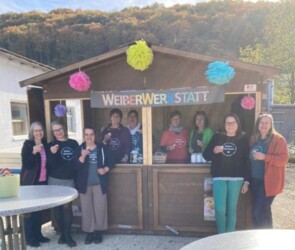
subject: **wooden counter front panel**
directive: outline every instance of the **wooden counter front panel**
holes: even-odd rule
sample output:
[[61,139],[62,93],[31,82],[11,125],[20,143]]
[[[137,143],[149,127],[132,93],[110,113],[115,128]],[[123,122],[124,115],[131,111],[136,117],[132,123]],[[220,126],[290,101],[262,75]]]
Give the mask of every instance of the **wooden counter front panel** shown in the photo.
[[139,167],[117,167],[112,170],[110,174],[110,182],[108,194],[108,209],[109,229],[143,229],[143,201],[142,197],[143,193],[142,186],[142,167],[138,166]]
[[190,168],[186,167],[184,168],[154,167],[152,176],[153,186],[153,226],[155,230],[166,230],[165,226],[167,225],[179,231],[212,233],[216,231],[214,222],[210,221],[204,221],[204,217],[203,213],[204,209],[204,177],[210,177],[209,170],[207,167],[201,168]]

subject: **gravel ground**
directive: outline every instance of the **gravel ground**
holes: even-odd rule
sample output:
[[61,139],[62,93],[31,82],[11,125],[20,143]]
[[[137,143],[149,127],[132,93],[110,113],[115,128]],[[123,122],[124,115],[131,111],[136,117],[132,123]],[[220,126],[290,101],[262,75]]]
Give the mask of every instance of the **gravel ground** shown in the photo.
[[[161,236],[139,235],[105,234],[101,244],[95,244],[85,245],[84,242],[85,234],[81,233],[74,233],[73,237],[76,241],[78,245],[75,249],[87,249],[118,250],[177,250],[186,245],[196,240],[196,238],[192,237],[170,236]],[[43,227],[43,232],[45,236],[50,238],[51,242],[43,244],[38,248],[27,247],[28,250],[30,249],[55,250],[70,249],[65,245],[57,245],[58,236],[49,224]]]
[[[134,235],[110,234],[104,235],[104,241],[100,244],[83,245],[85,236],[83,233],[74,233],[73,238],[77,241],[78,245],[75,249],[91,249],[114,250],[154,250],[158,249],[163,250],[177,250],[186,245],[196,240],[198,238],[193,237],[167,236]],[[276,197],[273,204],[273,208],[274,228],[279,229],[295,229],[295,216],[293,216],[293,210],[295,206],[295,164],[288,166],[286,172],[286,183],[284,192]],[[58,250],[65,249],[69,249],[66,246],[57,244],[58,236],[48,222],[43,228],[44,235],[50,238],[51,242],[46,244],[42,244],[41,250],[52,249]],[[35,249],[29,247],[27,249]]]

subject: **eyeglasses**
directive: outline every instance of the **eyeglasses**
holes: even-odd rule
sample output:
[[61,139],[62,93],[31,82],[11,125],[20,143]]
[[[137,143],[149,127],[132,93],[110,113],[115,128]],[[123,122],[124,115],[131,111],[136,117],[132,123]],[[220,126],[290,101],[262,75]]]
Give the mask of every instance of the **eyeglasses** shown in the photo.
[[236,125],[238,123],[236,122],[226,122],[225,125],[227,126]]
[[53,133],[61,132],[65,129],[61,128],[59,129],[53,130]]
[[44,131],[42,130],[44,129],[40,129],[38,130],[34,130],[32,131],[38,133],[39,131],[39,133]]

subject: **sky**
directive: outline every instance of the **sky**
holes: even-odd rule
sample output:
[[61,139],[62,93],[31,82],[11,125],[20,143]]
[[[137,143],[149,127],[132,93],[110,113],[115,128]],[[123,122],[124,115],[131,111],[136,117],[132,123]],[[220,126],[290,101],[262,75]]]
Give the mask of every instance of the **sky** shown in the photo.
[[[37,10],[43,12],[48,12],[54,9],[61,8],[69,8],[74,10],[78,9],[87,10],[85,9],[92,10],[111,11],[120,10],[127,7],[133,6],[142,7],[153,4],[155,2],[162,3],[167,7],[172,6],[176,4],[195,4],[199,2],[206,2],[210,0],[0,0],[0,14],[11,12],[18,12],[16,13],[24,12],[28,12],[33,10]],[[263,1],[275,2],[280,0],[265,0]],[[255,2],[258,0],[244,0],[247,1]]]

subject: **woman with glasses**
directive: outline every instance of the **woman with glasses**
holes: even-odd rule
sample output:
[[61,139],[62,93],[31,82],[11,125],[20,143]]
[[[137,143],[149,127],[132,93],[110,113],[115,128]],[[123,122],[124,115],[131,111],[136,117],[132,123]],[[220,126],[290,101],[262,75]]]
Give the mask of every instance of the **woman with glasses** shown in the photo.
[[252,204],[253,226],[256,228],[272,228],[272,218],[271,205],[276,195],[282,192],[284,186],[285,172],[285,167],[288,161],[288,151],[287,144],[283,136],[276,132],[273,123],[273,118],[271,114],[263,113],[265,114],[260,114],[256,122],[250,151],[251,173],[251,181],[250,186],[253,200]]
[[249,147],[248,142],[242,131],[240,121],[236,114],[227,114],[224,119],[224,128],[222,132],[214,135],[203,153],[203,157],[208,161],[212,161],[211,168],[211,172],[213,179],[213,191],[215,206],[215,217],[218,233],[222,233],[234,231],[236,226],[236,222],[237,206],[240,193],[245,193],[248,191],[249,179],[249,166],[248,162]]
[[[47,178],[48,146],[44,134],[44,127],[42,123],[36,121],[31,124],[29,132],[29,139],[24,142],[21,153],[22,162],[21,175],[21,185],[47,185]],[[49,242],[49,239],[43,236],[41,232],[42,219],[40,211],[31,213],[25,218],[24,222],[25,236],[27,244],[33,247],[39,247],[40,243],[44,243]]]
[[96,142],[96,137],[94,128],[90,126],[84,127],[84,141],[76,150],[74,158],[74,163],[77,170],[76,186],[79,193],[81,203],[82,215],[82,231],[86,232],[85,244],[89,244],[93,243],[98,244],[103,241],[103,237],[102,233],[106,230],[108,225],[107,210],[107,195],[109,179],[109,172],[114,166],[115,161],[113,152],[110,152],[104,144]]
[[[53,121],[51,124],[51,129],[54,139],[49,145],[50,152],[49,153],[49,172],[48,185],[59,185],[64,186],[75,187],[74,181],[75,173],[73,163],[73,157],[75,150],[78,146],[77,141],[68,138],[65,130],[63,124],[57,121]],[[54,217],[60,231],[60,237],[57,244],[66,244],[70,247],[76,247],[76,242],[72,239],[71,235],[72,217],[73,219],[72,210],[72,203],[67,203],[67,204],[60,206],[54,208]]]

